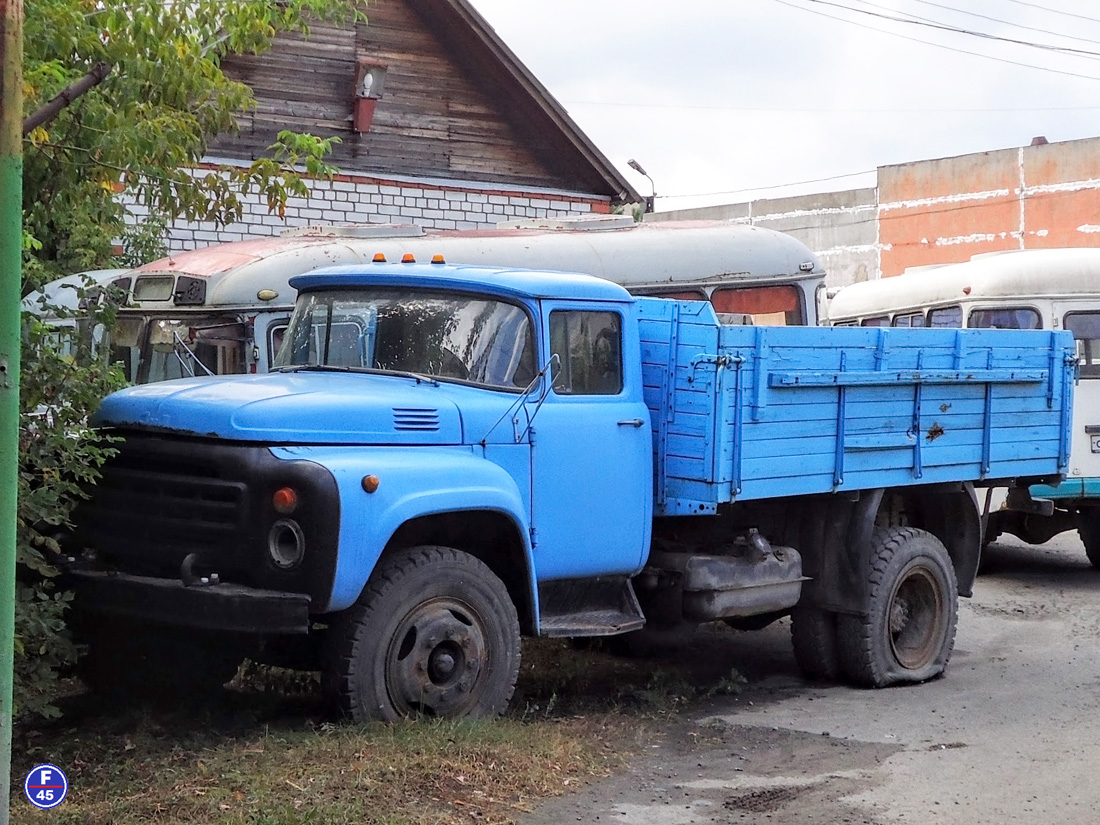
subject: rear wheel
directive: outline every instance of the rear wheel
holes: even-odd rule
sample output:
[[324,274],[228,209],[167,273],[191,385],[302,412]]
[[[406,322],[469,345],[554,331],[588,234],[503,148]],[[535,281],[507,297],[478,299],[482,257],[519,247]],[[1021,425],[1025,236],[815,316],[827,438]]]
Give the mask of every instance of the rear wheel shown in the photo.
[[389,560],[372,577],[359,602],[332,625],[324,677],[326,692],[342,714],[356,721],[379,720],[389,721],[420,714],[437,717],[490,716],[504,712],[514,690],[520,659],[520,635],[517,614],[504,584],[484,563],[469,554],[447,547],[425,546],[405,551]]
[[792,611],[791,618],[792,642],[796,661],[800,669],[807,678],[818,680],[835,681],[841,674],[837,637],[837,614],[814,607],[797,607]]
[[1078,534],[1083,544],[1087,557],[1094,567],[1100,568],[1100,512],[1090,509],[1084,509],[1078,515]]
[[924,681],[942,674],[953,649],[957,620],[957,584],[951,560],[943,544],[933,535],[923,530],[906,528],[878,528],[872,533],[866,612],[863,616],[838,615],[837,634],[840,664],[846,676],[857,684],[872,687]]

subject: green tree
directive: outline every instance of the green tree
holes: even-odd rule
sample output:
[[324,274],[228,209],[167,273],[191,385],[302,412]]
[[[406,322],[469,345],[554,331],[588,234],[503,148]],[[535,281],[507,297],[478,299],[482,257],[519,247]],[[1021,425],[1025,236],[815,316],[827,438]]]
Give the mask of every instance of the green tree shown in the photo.
[[280,32],[308,33],[310,20],[325,19],[347,22],[363,18],[363,4],[340,0],[191,0],[181,3],[154,0],[27,0],[25,32],[25,112],[28,116],[100,62],[112,67],[105,80],[27,137],[24,162],[24,228],[38,244],[27,261],[26,291],[67,273],[109,266],[115,241],[124,237],[126,214],[117,194],[123,190],[162,221],[182,217],[228,223],[241,216],[241,194],[261,193],[275,212],[283,206],[288,193],[306,195],[304,184],[292,167],[302,166],[312,175],[325,171],[323,158],[332,140],[284,133],[270,155],[245,168],[230,167],[191,174],[213,137],[235,129],[238,115],[255,104],[250,88],[227,78],[218,66],[226,54],[262,53]]
[[[106,79],[27,136],[24,147],[24,294],[70,272],[140,263],[156,250],[156,235],[174,218],[230,223],[241,215],[243,195],[260,193],[273,211],[281,211],[288,196],[308,194],[298,169],[313,177],[330,171],[323,161],[334,139],[282,132],[269,155],[247,166],[193,172],[213,137],[236,128],[238,114],[255,104],[250,89],[227,78],[219,68],[223,55],[264,52],[280,32],[308,33],[310,20],[349,22],[363,19],[364,3],[345,0],[190,0],[180,3],[157,0],[26,0],[24,115],[30,115],[101,62],[112,68]],[[88,421],[103,394],[121,384],[120,376],[79,334],[88,322],[51,327],[25,313],[22,366],[18,546],[19,578],[16,611],[16,706],[25,712],[56,713],[51,701],[56,674],[73,661],[76,652],[64,626],[67,595],[56,587],[51,555],[58,550],[56,535],[68,525],[71,512],[112,448],[109,441],[89,428]],[[147,208],[150,218],[143,227],[132,225],[120,193]],[[96,308],[91,323],[110,323],[110,307],[90,301]],[[119,258],[115,248],[120,240],[126,248]]]

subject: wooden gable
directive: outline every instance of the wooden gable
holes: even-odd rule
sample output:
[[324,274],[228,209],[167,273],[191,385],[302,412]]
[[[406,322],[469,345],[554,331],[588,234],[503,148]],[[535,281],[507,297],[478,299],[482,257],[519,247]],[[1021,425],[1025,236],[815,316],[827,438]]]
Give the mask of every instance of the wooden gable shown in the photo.
[[[635,191],[575,125],[561,107],[513,55],[466,0],[373,0],[367,7],[368,23],[343,29],[325,24],[313,25],[310,36],[281,35],[272,50],[260,56],[233,56],[222,62],[226,74],[252,87],[257,108],[240,116],[240,134],[221,138],[209,148],[209,156],[249,160],[264,154],[281,129],[341,137],[330,160],[345,173],[403,176],[586,192],[620,202],[641,200]],[[369,130],[361,133],[353,128],[354,87],[359,60],[386,66],[384,94],[376,103]]]

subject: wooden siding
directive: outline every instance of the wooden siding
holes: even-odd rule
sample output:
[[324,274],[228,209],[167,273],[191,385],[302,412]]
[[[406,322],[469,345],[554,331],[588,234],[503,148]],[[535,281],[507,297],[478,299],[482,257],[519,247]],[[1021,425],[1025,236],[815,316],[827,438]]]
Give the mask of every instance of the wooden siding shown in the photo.
[[[215,142],[210,155],[250,160],[263,154],[282,129],[341,137],[330,160],[345,172],[401,175],[587,191],[579,177],[566,170],[553,170],[532,151],[529,136],[520,137],[510,119],[516,116],[504,96],[480,87],[473,59],[458,60],[425,24],[424,18],[402,0],[377,0],[367,6],[368,24],[346,29],[316,24],[308,37],[281,35],[272,51],[260,56],[234,56],[222,62],[226,73],[252,87],[258,106],[240,117],[241,134]],[[370,131],[360,135],[350,128],[357,58],[365,58],[388,66],[383,99],[379,99]]]

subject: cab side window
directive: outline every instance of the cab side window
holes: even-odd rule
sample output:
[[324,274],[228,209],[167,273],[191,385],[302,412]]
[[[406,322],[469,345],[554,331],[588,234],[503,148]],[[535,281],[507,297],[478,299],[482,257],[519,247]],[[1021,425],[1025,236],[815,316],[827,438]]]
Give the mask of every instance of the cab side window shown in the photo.
[[603,311],[551,311],[549,324],[551,351],[559,360],[554,376],[553,389],[558,395],[617,395],[623,388],[622,341],[622,319],[618,313]]

